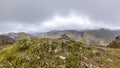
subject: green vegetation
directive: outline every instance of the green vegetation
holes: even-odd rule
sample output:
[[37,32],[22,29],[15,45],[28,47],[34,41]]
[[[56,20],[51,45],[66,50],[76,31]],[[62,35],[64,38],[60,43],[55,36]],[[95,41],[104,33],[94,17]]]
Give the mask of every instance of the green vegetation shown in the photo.
[[91,46],[84,45],[82,42],[78,42],[69,38],[70,39],[66,39],[69,37],[64,37],[62,38],[50,38],[34,39],[28,39],[30,40],[24,39],[20,40],[13,45],[10,46],[3,49],[0,53],[0,68],[119,68],[120,66],[120,49],[108,48],[107,47]]

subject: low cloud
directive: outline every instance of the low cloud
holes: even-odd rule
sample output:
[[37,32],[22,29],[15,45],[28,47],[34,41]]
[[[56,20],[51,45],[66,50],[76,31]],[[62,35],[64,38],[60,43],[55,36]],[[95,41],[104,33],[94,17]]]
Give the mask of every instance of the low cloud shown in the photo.
[[44,31],[53,30],[57,30],[55,29],[60,30],[69,30],[70,29],[75,30],[79,30],[94,29],[98,29],[102,28],[111,29],[119,29],[119,27],[117,26],[107,24],[109,23],[104,23],[99,21],[97,22],[90,20],[91,19],[87,16],[82,16],[81,14],[81,16],[75,13],[71,13],[67,16],[61,16],[57,14],[51,19],[47,21],[43,22],[43,24],[41,24],[41,26],[43,29],[47,29]]
[[60,29],[60,30],[65,29],[75,29],[77,30],[92,29],[107,28],[112,29],[119,29],[120,27],[120,7],[120,0],[33,0],[0,0],[0,33],[10,32],[12,31],[16,32],[25,31],[35,31],[44,32],[46,31]]

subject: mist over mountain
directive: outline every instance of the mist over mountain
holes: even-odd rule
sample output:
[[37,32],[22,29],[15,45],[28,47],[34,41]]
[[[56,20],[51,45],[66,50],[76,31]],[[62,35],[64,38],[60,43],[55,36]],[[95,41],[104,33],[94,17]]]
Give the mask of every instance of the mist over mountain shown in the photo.
[[67,30],[74,29],[72,30],[87,29],[94,29],[103,28],[116,29],[120,29],[120,8],[120,1],[118,0],[114,1],[114,0],[93,0],[87,1],[89,0],[62,0],[58,1],[52,0],[38,0],[34,1],[30,0],[16,0],[1,0],[0,5],[0,33],[13,32],[18,32],[35,31],[39,31],[43,32],[53,30]]

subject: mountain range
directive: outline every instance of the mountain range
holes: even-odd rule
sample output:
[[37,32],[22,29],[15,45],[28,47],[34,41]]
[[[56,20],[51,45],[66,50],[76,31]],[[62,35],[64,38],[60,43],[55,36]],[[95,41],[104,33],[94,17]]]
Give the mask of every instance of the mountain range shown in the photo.
[[92,30],[85,30],[81,31],[73,30],[55,30],[44,33],[44,37],[57,37],[62,34],[66,34],[72,38],[79,41],[83,41],[87,43],[87,44],[102,45],[108,45],[109,43],[115,39],[115,37],[120,35],[120,30],[112,30],[106,29],[102,28],[104,29]]
[[[119,30],[111,30],[105,29],[102,29],[98,30],[86,30],[82,31],[70,30],[56,30],[40,34],[39,33],[35,34],[31,34],[22,32],[18,33],[11,33],[0,35],[0,41],[1,45],[7,45],[5,46],[1,46],[0,49],[0,68],[119,68],[120,66],[120,41]],[[100,45],[104,45],[104,46],[98,46]],[[105,46],[106,45],[104,44],[108,45],[109,46]],[[109,43],[110,44],[105,44],[107,43]]]
[[[42,33],[36,32],[38,33],[24,33],[26,32],[13,33],[11,32],[7,34],[3,34],[4,36],[2,37],[6,36],[13,39],[13,40],[17,41],[21,39],[25,39],[36,38],[56,38],[63,34],[65,34],[72,38],[73,39],[77,41],[81,41],[89,45],[101,45],[106,46],[115,39],[115,37],[119,36],[120,34],[120,30],[114,30],[106,29],[102,28],[104,29],[89,30],[80,30],[82,31],[74,30],[53,30],[48,32]],[[2,39],[4,38],[0,38],[0,40]]]

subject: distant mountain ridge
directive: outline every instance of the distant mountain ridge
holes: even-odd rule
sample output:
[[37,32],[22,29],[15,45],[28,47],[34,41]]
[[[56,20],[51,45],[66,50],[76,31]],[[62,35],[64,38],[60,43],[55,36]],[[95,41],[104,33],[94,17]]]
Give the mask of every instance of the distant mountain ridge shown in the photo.
[[81,31],[73,30],[55,30],[44,33],[44,37],[58,37],[60,35],[65,33],[66,34],[73,38],[78,40],[82,40],[88,43],[88,44],[103,45],[108,45],[109,43],[115,39],[115,37],[120,35],[120,30],[112,30],[101,28],[103,29],[93,30],[85,30]]
[[24,32],[14,33],[10,32],[12,33],[4,34],[7,36],[12,38],[17,41],[18,40],[24,39],[37,38],[37,37],[31,34],[26,33]]
[[75,40],[84,42],[89,45],[102,45],[106,46],[107,45],[115,39],[115,37],[120,36],[120,30],[112,30],[106,29],[102,28],[104,29],[89,30],[84,30],[80,31],[76,30],[54,30],[44,33],[38,33],[40,32],[34,33],[26,33],[22,32],[16,33],[12,33],[4,34],[4,35],[13,39],[16,41],[22,39],[38,38],[46,38],[44,37],[49,38],[54,38],[58,37],[63,34],[67,34],[70,38],[75,39]]

